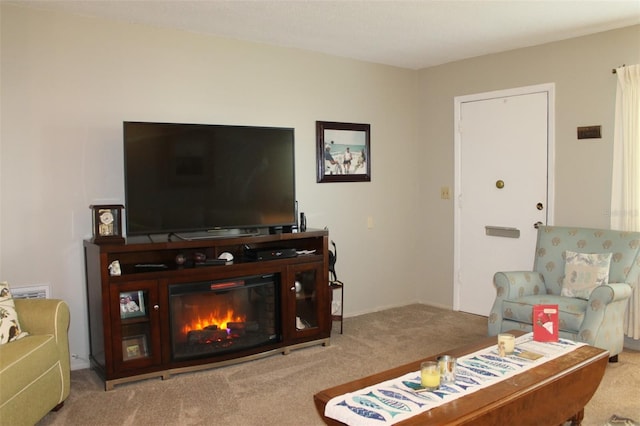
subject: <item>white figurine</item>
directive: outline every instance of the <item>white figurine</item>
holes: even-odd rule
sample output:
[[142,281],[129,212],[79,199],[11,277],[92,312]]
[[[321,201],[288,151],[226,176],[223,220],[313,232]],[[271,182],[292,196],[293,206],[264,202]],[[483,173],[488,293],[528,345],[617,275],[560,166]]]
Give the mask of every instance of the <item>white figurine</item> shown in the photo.
[[116,261],[111,262],[109,266],[108,267],[111,276],[120,276],[121,274],[121,269],[120,264],[118,260],[114,260]]

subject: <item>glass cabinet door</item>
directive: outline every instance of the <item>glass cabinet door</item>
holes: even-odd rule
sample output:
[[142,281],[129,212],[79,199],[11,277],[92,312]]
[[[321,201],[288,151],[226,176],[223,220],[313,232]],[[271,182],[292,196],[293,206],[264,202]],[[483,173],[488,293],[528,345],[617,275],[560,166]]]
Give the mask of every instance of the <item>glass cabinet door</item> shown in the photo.
[[157,281],[138,281],[112,286],[111,293],[111,307],[112,317],[115,317],[112,340],[114,360],[116,370],[125,368],[138,367],[160,363],[160,351],[158,331],[158,308]]
[[322,279],[322,263],[318,264],[303,264],[292,267],[289,276],[289,300],[290,314],[285,320],[284,330],[289,332],[291,338],[300,337],[317,334],[320,330],[322,318],[321,315],[321,309],[324,297],[320,290],[319,283]]
[[295,306],[295,327],[297,331],[318,327],[318,315],[317,282],[315,269],[296,271],[294,284],[296,301]]

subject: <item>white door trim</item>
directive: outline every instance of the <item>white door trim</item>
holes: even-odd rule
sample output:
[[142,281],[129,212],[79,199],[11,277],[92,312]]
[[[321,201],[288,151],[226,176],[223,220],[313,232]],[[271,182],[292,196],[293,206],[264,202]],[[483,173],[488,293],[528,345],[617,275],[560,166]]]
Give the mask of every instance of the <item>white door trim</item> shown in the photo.
[[461,172],[461,138],[460,134],[461,108],[463,103],[504,97],[546,92],[548,102],[547,159],[547,224],[552,226],[554,215],[555,186],[554,182],[555,160],[555,83],[546,83],[542,84],[461,96],[454,97],[454,180],[454,254],[453,277],[454,284],[453,309],[457,312],[460,308],[460,286],[461,278],[459,274],[462,269],[460,263],[461,259],[460,210]]

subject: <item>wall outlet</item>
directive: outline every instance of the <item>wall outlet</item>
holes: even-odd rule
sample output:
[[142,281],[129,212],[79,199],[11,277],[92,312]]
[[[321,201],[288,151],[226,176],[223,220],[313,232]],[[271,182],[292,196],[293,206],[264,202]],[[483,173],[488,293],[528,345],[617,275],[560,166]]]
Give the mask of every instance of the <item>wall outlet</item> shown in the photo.
[[450,199],[450,189],[448,186],[445,186],[441,187],[441,199]]

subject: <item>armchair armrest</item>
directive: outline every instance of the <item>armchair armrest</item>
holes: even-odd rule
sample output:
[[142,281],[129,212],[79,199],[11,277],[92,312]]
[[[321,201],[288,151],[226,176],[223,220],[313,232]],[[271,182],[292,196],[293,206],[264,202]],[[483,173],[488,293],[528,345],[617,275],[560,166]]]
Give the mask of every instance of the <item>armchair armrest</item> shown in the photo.
[[[14,299],[16,309],[20,323],[22,329],[30,334],[35,335],[50,334],[54,336],[58,348],[61,364],[68,377],[70,369],[70,358],[68,338],[68,330],[70,323],[70,313],[68,305],[63,300],[55,299]],[[67,377],[65,386],[69,387],[69,380]]]
[[57,339],[59,334],[67,335],[69,323],[69,309],[64,301],[56,299],[14,299],[15,306],[22,329],[32,334],[54,334]]
[[546,288],[543,275],[537,272],[527,271],[509,271],[505,272],[497,272],[494,276],[494,285],[496,288],[497,298],[507,299],[511,299],[528,295],[546,294]]
[[543,275],[537,272],[529,271],[507,271],[505,272],[497,272],[494,276],[493,282],[496,289],[496,297],[488,319],[488,335],[495,335],[500,333],[503,317],[503,309],[502,304],[503,300],[513,299],[527,295],[546,294],[546,288]]
[[600,285],[593,290],[589,298],[589,305],[591,306],[596,301],[600,301],[604,304],[608,304],[620,300],[626,300],[632,295],[632,289],[630,285],[626,283],[610,283],[605,285]]
[[610,284],[597,286],[592,292],[589,298],[584,319],[580,327],[578,334],[581,340],[594,346],[608,348],[612,354],[616,354],[622,351],[623,339],[615,339],[620,341],[615,343],[615,348],[611,336],[619,334],[616,329],[621,324],[620,319],[624,316],[628,301],[632,293],[632,287],[626,283],[608,283]]

